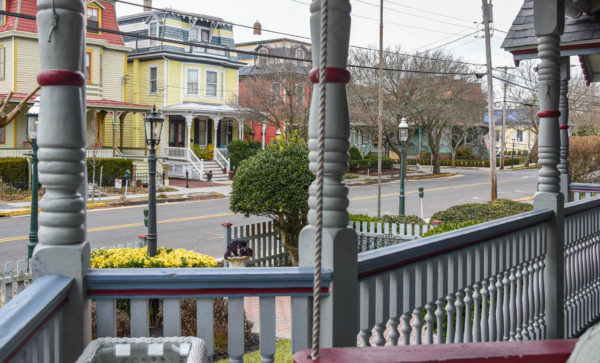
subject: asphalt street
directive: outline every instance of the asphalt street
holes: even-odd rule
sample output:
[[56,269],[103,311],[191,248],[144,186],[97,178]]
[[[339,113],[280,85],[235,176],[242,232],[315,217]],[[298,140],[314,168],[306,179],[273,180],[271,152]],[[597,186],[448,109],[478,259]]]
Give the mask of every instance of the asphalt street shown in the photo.
[[[237,225],[267,220],[263,218],[252,217],[247,219],[240,215],[235,215],[229,211],[229,198],[160,204],[157,211],[159,246],[186,248],[218,257],[223,253],[223,222],[230,222]],[[406,213],[420,215],[420,202],[417,188],[422,185],[425,189],[424,210],[424,217],[430,217],[434,212],[458,204],[487,201],[490,197],[489,171],[482,169],[460,169],[457,175],[437,179],[407,180],[405,184],[406,194]],[[143,206],[92,210],[88,211],[88,238],[93,248],[97,248],[136,241],[138,235],[146,232],[143,222]],[[0,219],[0,263],[26,258],[27,250],[27,236],[29,229],[29,216],[17,216]],[[536,189],[538,169],[528,170],[507,170],[498,172],[498,197],[516,199],[532,197]],[[349,186],[350,212],[377,215],[377,184]],[[398,214],[399,180],[382,184],[382,214]]]

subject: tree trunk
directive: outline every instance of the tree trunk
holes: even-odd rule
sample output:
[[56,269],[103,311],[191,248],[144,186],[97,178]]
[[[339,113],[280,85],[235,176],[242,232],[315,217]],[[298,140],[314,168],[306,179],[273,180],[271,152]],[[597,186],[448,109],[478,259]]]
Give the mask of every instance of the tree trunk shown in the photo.
[[538,141],[536,136],[534,144],[530,150],[529,151],[526,159],[523,166],[528,167],[530,163],[536,161],[537,159],[537,151]]
[[283,245],[290,257],[292,265],[294,266],[298,266],[299,261],[298,246],[297,248],[298,242],[296,239],[295,244],[289,239],[293,239],[286,231],[282,230],[281,229],[281,233],[283,241]]
[[434,151],[432,148],[433,164],[433,169],[432,174],[439,174],[441,173],[440,162],[440,158],[439,151]]
[[456,150],[454,149],[452,149],[452,155],[451,153],[452,161],[451,159],[452,168],[455,168],[455,164]]

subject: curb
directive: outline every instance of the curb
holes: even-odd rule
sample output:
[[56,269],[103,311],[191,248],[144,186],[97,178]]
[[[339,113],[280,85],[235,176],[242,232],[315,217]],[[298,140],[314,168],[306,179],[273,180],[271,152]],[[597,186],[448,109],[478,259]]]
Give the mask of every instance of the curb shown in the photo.
[[[111,202],[88,203],[87,210],[94,209],[99,209],[105,207],[121,207],[147,204],[147,199],[143,200],[136,200],[120,202],[121,201]],[[213,199],[223,198],[224,196],[219,193],[208,193],[208,195],[184,197],[172,198],[157,198],[155,203],[160,204],[173,202],[192,201],[196,200]],[[24,208],[22,209],[18,209],[7,211],[0,211],[0,218],[25,215],[30,215],[30,208]]]
[[[446,173],[442,174],[438,174],[434,175],[430,174],[420,175],[414,175],[405,177],[405,180],[415,180],[434,179],[445,178],[455,176],[460,174],[457,173]],[[369,182],[357,181],[353,183],[348,183],[346,180],[346,184],[348,187],[353,186],[361,186],[368,185],[377,184],[377,179]],[[400,178],[394,178],[390,179],[386,179],[381,181],[382,184],[391,182],[395,182],[400,180]]]

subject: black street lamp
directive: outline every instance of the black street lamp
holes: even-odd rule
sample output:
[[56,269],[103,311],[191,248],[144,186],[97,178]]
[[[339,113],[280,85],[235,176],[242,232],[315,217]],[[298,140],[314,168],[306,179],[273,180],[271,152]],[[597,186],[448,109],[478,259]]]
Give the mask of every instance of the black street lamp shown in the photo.
[[26,114],[27,118],[27,140],[32,146],[31,193],[30,231],[29,231],[28,254],[28,258],[32,258],[33,251],[38,242],[38,175],[37,166],[38,160],[37,155],[38,147],[36,142],[39,122],[39,109],[40,99],[38,96],[33,105]]
[[403,117],[398,127],[398,138],[401,145],[401,175],[400,184],[399,207],[399,215],[405,215],[405,190],[404,186],[405,174],[405,151],[406,143],[408,139],[408,129],[409,127],[406,121],[406,118]]
[[512,147],[511,164],[511,168],[515,167],[514,166],[514,159],[515,149],[516,137],[513,137],[512,141]]
[[156,111],[155,105],[152,111],[148,116],[144,118],[146,142],[150,147],[148,159],[149,167],[149,187],[148,210],[148,230],[147,234],[148,248],[148,255],[151,257],[155,256],[157,252],[157,239],[156,216],[156,152],[155,148],[160,142],[160,137],[164,120]]

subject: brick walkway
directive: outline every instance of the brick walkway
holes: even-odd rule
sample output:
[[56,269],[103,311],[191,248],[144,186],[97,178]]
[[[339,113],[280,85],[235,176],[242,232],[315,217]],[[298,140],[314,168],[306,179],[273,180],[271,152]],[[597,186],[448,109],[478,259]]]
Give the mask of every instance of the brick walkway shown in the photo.
[[[287,296],[287,297],[275,297],[276,319],[276,337],[281,338],[291,338],[291,297]],[[253,332],[259,333],[260,331],[259,297],[246,297],[244,300],[244,306],[247,319],[254,323]]]

